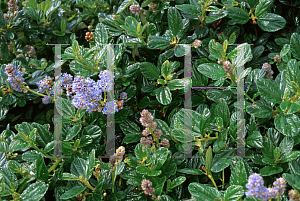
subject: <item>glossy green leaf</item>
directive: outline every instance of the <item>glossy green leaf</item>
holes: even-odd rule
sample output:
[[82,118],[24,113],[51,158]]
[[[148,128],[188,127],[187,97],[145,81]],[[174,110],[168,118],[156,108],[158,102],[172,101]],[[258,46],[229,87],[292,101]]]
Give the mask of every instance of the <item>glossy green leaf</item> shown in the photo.
[[157,89],[156,94],[156,99],[159,100],[157,101],[163,105],[167,105],[171,103],[172,101],[172,93],[171,93],[169,88],[167,87],[161,87]]
[[172,180],[171,184],[170,185],[170,189],[172,189],[180,185],[186,181],[186,177],[182,176],[181,176],[179,177],[178,177]]
[[234,149],[233,149],[230,147],[226,147],[224,148],[214,155],[214,157],[212,161],[212,166],[211,170],[216,173],[221,171],[225,169],[225,168],[229,166],[232,160],[233,159],[228,156],[231,156],[233,152],[234,154]]
[[142,161],[145,156],[146,158],[148,154],[147,153],[146,147],[142,144],[140,143],[138,144],[137,144],[134,151],[135,153],[136,158],[141,161]]
[[259,17],[261,15],[265,13],[272,4],[273,4],[274,0],[262,0],[264,1],[260,1],[258,5],[256,6],[255,11],[255,16]]
[[222,66],[215,63],[205,63],[207,64],[202,64],[197,67],[198,71],[203,74],[207,77],[208,77],[214,80],[217,80],[226,76],[226,73],[223,67]]
[[286,114],[280,113],[275,117],[274,124],[275,122],[275,127],[278,131],[287,136],[292,137],[293,137],[299,134],[300,130],[299,128],[300,122],[300,121],[299,117],[294,114],[284,115]]
[[176,128],[171,131],[171,135],[177,140],[183,143],[189,142],[193,141],[194,137],[193,133],[192,132],[192,131],[185,129],[179,128],[181,129]]
[[45,194],[48,189],[49,185],[50,184],[46,184],[43,182],[37,182],[28,186],[22,193],[20,197],[20,200],[23,201],[29,201],[27,200],[37,201],[41,200],[41,199]]
[[261,176],[269,176],[280,173],[284,170],[280,167],[278,166],[267,166],[263,167],[261,170],[260,168],[260,172]]
[[244,195],[244,191],[242,186],[238,186],[234,185],[236,186],[229,186],[226,190],[224,196],[225,200],[228,201],[237,201],[243,197]]
[[249,20],[249,15],[244,9],[236,7],[227,7],[226,10],[229,17],[234,21],[239,24],[244,24],[248,22]]
[[170,7],[168,10],[168,25],[171,32],[173,36],[173,37],[180,38],[181,33],[183,30],[183,24],[181,16],[178,10],[174,7]]
[[148,62],[144,62],[140,64],[140,68],[139,68],[141,72],[147,79],[151,80],[155,80],[159,78],[159,73],[160,73],[158,68],[152,63]]
[[281,102],[281,99],[283,96],[282,92],[280,90],[278,85],[274,83],[275,82],[269,79],[259,78],[261,79],[258,79],[256,83],[257,83],[257,88],[261,96],[266,100],[271,102],[275,104],[276,103]]
[[87,187],[85,186],[76,186],[72,188],[60,196],[60,199],[69,199],[74,197],[78,195],[84,191]]
[[217,191],[214,187],[210,187],[200,183],[193,182],[189,184],[188,189],[189,193],[195,198],[199,201],[203,201],[212,200],[220,199],[221,201],[221,195],[218,190]]
[[246,112],[259,118],[266,118],[271,117],[272,113],[273,113],[271,105],[267,104],[267,102],[262,100],[257,100],[259,101],[255,101],[253,104],[246,107]]
[[44,158],[40,155],[38,155],[38,157],[36,161],[36,173],[35,177],[39,180],[46,182],[48,179],[48,169],[45,163]]
[[176,8],[188,14],[197,16],[202,12],[198,10],[198,7],[190,4],[184,4],[180,5],[175,5]]
[[124,9],[131,5],[134,1],[135,0],[124,0],[120,6],[119,7],[116,14],[117,14],[121,13]]
[[267,13],[258,17],[257,22],[258,26],[264,31],[269,32],[274,32],[279,30],[283,28],[284,28],[285,24],[286,24],[286,20],[281,16],[273,13]]

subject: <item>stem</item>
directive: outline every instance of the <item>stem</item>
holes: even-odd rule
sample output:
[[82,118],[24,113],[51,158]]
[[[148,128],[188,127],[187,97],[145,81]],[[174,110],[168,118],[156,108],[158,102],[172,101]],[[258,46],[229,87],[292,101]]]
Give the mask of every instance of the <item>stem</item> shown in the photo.
[[[246,93],[243,94],[252,102],[254,102],[254,100],[249,97]],[[239,85],[237,85],[240,90],[243,91],[245,91],[241,89]]]
[[62,160],[62,158],[56,159],[56,162],[48,169],[48,173],[49,173],[53,170],[54,173],[55,171],[55,169]]
[[29,91],[40,96],[44,96],[43,97],[47,95],[45,95],[34,91],[29,88],[27,88],[23,85],[21,84],[20,86]]
[[225,178],[224,169],[222,172],[222,189],[224,189]]
[[114,165],[112,176],[112,185],[113,185],[112,189],[112,193],[114,193],[115,187],[115,167]]
[[218,190],[218,189],[214,180],[211,174],[207,176],[209,177],[209,178],[212,182],[217,190]]

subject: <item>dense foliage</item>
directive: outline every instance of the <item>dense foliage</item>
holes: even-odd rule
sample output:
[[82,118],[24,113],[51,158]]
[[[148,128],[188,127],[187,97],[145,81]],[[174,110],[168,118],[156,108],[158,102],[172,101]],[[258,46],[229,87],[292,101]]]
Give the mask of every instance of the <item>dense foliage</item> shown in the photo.
[[[299,16],[300,2],[291,0],[143,0],[139,1],[129,0],[120,1],[78,0],[44,1],[34,0],[5,0],[0,2],[0,147],[0,200],[36,201],[41,200],[85,200],[90,201],[109,200],[155,200],[166,201],[189,200],[218,201],[300,200],[300,37]],[[54,103],[61,103],[62,125],[61,141],[63,157],[56,159],[57,139],[54,135],[55,128]],[[115,137],[114,155],[106,156],[108,117],[114,115]],[[245,125],[245,157],[236,154],[238,131],[243,121]],[[243,91],[245,96],[244,107],[237,100],[237,88],[242,80],[245,84]],[[185,73],[189,47],[191,51],[192,77],[186,77]],[[61,76],[55,79],[55,56],[61,60]],[[187,109],[185,99],[186,90],[191,84],[191,107]],[[61,44],[62,54],[56,56],[54,44]],[[239,118],[239,107],[245,108],[243,119]],[[113,67],[107,57],[114,53]],[[57,83],[61,84],[61,90],[54,90]],[[61,102],[56,96],[61,93]]]

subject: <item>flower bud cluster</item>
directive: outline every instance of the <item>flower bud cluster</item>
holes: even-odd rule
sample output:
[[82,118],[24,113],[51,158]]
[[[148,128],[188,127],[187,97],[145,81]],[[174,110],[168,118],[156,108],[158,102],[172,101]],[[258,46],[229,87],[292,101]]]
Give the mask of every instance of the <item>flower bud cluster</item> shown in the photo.
[[294,201],[300,201],[300,195],[296,190],[292,189],[291,189],[288,194],[289,196],[289,200]]
[[24,54],[19,54],[15,57],[18,58],[25,58]]
[[271,76],[275,73],[271,70],[271,65],[268,63],[264,63],[262,67],[262,69],[266,71],[267,73],[266,74],[266,78],[269,79],[273,79],[273,76]]
[[94,39],[94,36],[92,32],[86,32],[86,34],[85,38],[87,41],[88,42],[89,42]]
[[127,99],[127,93],[126,92],[122,92],[120,95],[120,99],[124,99],[123,100]]
[[121,146],[115,151],[117,152],[112,155],[114,156],[111,156],[109,161],[111,165],[110,171],[113,172],[114,167],[116,167],[120,161],[121,162],[123,159],[123,157],[125,153],[125,148],[122,146]]
[[13,13],[14,13],[14,12],[19,10],[19,6],[18,8],[17,3],[18,3],[17,0],[10,0],[7,4],[8,6],[8,10]]
[[23,50],[25,52],[27,52],[29,57],[32,58],[36,58],[36,52],[34,47],[32,46],[26,45]]
[[13,90],[20,92],[26,93],[29,91],[21,87],[21,83],[22,85],[24,81],[24,79],[21,75],[21,71],[20,71],[15,68],[17,67],[12,64],[8,64],[5,69],[5,73],[8,77],[7,81],[10,85]]
[[52,78],[48,77],[50,76],[44,76],[46,77],[42,79],[44,80],[41,80],[35,84],[39,87],[39,91],[46,90],[49,94],[52,89]]
[[[142,125],[146,127],[142,132],[143,137],[140,139],[140,143],[144,144],[144,146],[151,146],[153,143],[153,138],[150,136],[148,135],[151,135],[151,131],[155,131],[153,133],[157,141],[158,142],[162,134],[162,131],[159,129],[154,130],[157,126],[157,122],[153,121],[154,118],[149,111],[144,109],[141,113],[141,116],[140,121]],[[169,142],[166,138],[162,139],[160,144],[168,148],[169,146]]]
[[13,52],[13,43],[14,42],[10,41],[7,46],[8,46],[8,50],[9,52]]
[[139,5],[131,5],[129,9],[130,9],[131,13],[136,15],[137,16],[141,10],[142,11],[143,11],[143,7],[142,9]]
[[202,43],[201,40],[196,39],[193,43],[194,48],[196,48],[196,49],[200,47],[201,47]]
[[158,5],[152,2],[148,4],[149,10],[152,10],[156,8],[157,6]]
[[269,188],[267,188],[264,186],[264,182],[262,177],[259,174],[255,173],[251,175],[250,175],[248,179],[248,183],[246,184],[247,192],[244,194],[247,196],[254,196],[259,198],[263,200],[263,201],[267,201],[273,198],[274,199],[276,199],[284,193],[286,186],[286,181],[282,178],[277,178],[275,182],[273,183],[273,187]]
[[281,62],[281,58],[280,55],[275,55],[274,60],[274,62]]
[[148,195],[154,195],[152,194],[156,191],[155,190],[152,186],[152,182],[150,180],[144,179],[142,181],[141,187],[145,194]]

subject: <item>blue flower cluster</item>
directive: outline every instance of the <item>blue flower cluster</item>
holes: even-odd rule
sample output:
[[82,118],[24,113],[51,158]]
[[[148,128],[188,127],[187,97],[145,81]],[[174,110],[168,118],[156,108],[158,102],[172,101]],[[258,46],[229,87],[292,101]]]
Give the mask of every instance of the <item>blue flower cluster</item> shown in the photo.
[[5,73],[8,77],[7,81],[10,85],[12,89],[16,91],[21,92],[27,93],[28,91],[20,86],[23,84],[24,80],[25,79],[21,76],[21,72],[15,68],[17,67],[12,64],[8,64],[5,69]]
[[98,84],[99,80],[97,83],[93,80],[90,78],[85,79],[84,77],[80,76],[76,76],[73,83],[72,84],[72,93],[76,93],[74,97],[73,98],[72,103],[76,108],[80,109],[84,109],[89,113],[91,113],[100,109],[101,104],[99,102],[102,98],[102,93],[103,91],[101,87],[100,88]]
[[[102,112],[103,114],[107,114],[107,113],[111,114],[115,114],[113,113],[120,111],[118,110],[123,108],[123,101],[124,100],[119,101],[116,100],[112,101],[106,102],[106,104]],[[121,103],[122,106],[120,107],[119,108],[118,102],[122,102]]]
[[284,193],[286,186],[286,181],[282,178],[277,178],[275,182],[273,183],[273,187],[269,188],[267,188],[264,186],[264,182],[262,177],[259,174],[255,173],[251,175],[250,175],[248,179],[248,183],[246,184],[246,188],[249,190],[244,194],[247,196],[254,196],[259,198],[263,200],[263,201],[267,201],[273,198],[274,199],[276,199]]

